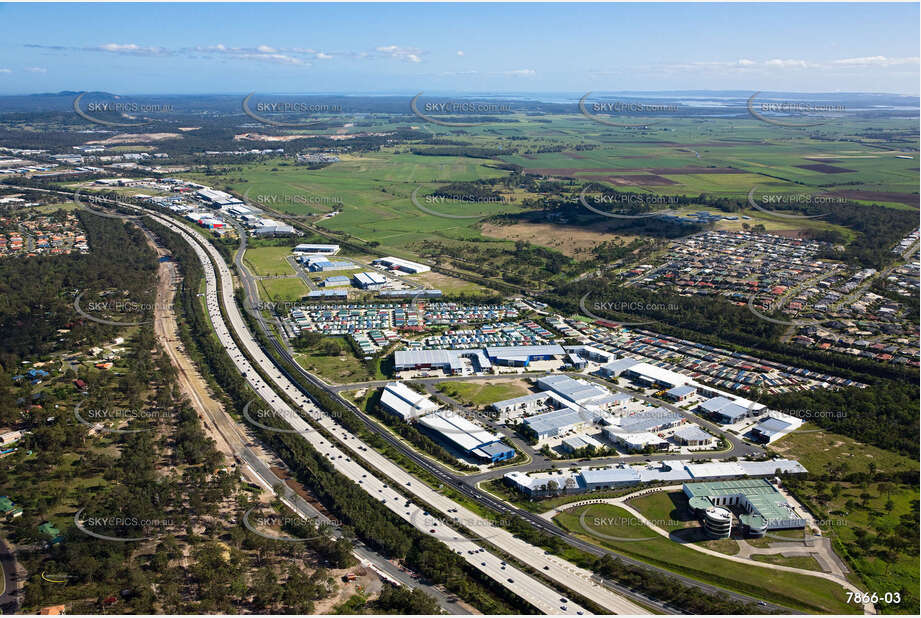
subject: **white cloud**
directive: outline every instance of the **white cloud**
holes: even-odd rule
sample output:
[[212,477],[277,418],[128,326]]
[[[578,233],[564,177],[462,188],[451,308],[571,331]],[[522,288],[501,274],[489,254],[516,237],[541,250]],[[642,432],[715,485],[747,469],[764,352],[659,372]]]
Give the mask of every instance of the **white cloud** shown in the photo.
[[765,62],[765,66],[772,68],[801,68],[803,69],[808,68],[813,65],[804,60],[786,59],[772,59]]
[[6,68],[0,68],[0,74],[9,74],[13,72],[10,69]]
[[500,74],[509,76],[524,77],[532,77],[536,75],[536,71],[532,69],[519,69],[515,70],[511,70],[502,72]]
[[47,73],[47,69],[42,67],[26,67],[24,70],[28,72],[35,73]]
[[[113,43],[108,43],[97,46],[95,50],[104,52],[128,55],[164,55],[169,53],[167,50],[161,47],[139,45],[132,43],[125,44]],[[95,48],[87,48],[92,50]]]
[[464,51],[460,50],[459,50],[455,53],[459,56],[464,56]]
[[389,45],[385,46],[380,46],[376,47],[376,51],[396,59],[409,62],[418,63],[422,61],[421,58],[422,52],[420,49],[412,47],[403,47],[395,45]]
[[322,52],[318,52],[315,57],[318,59],[323,60],[328,60],[333,58],[333,56]]
[[886,68],[902,65],[919,65],[919,57],[891,58],[883,56],[869,56],[825,61],[814,61],[802,59],[786,59],[776,58],[765,60],[755,60],[744,58],[733,61],[703,61],[660,65],[655,67],[645,67],[649,69],[669,72],[680,71],[686,72],[693,71],[698,72],[718,70],[729,70],[741,72],[757,72],[764,73],[770,71],[803,70],[859,69],[874,67]]
[[880,66],[885,67],[890,66],[912,64],[919,64],[919,57],[892,58],[888,58],[884,56],[871,56],[869,57],[861,57],[842,59],[834,61],[833,64],[840,66]]

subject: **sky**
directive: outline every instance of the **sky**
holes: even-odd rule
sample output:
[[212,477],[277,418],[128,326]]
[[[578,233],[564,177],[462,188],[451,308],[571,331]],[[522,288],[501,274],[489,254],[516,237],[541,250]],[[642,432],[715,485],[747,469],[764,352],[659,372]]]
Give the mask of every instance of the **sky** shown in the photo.
[[520,4],[8,4],[0,4],[0,94],[99,90],[118,94],[303,93],[407,94],[420,92],[534,93],[641,90],[751,90],[805,92],[881,92],[919,95],[919,4]]

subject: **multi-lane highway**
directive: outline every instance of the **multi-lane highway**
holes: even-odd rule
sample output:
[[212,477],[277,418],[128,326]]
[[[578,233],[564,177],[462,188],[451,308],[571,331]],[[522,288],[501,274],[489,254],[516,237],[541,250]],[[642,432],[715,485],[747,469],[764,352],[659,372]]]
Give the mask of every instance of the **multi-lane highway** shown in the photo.
[[[637,614],[649,612],[591,580],[592,574],[551,556],[517,539],[473,513],[463,509],[410,475],[344,430],[310,400],[275,367],[246,328],[243,318],[234,302],[230,272],[217,250],[195,230],[165,217],[152,215],[157,220],[180,235],[193,246],[204,268],[206,284],[206,304],[216,335],[243,376],[258,395],[271,406],[274,412],[328,459],[337,470],[364,488],[366,492],[424,533],[438,538],[472,565],[531,604],[543,613],[554,614],[587,613],[585,609],[572,602],[553,588],[489,552],[482,542],[471,537],[463,529],[490,530],[489,542],[498,547],[501,536],[509,545],[507,552],[535,568],[544,570],[547,577],[591,599],[611,612]],[[298,405],[300,411],[348,444],[349,450],[345,450],[325,438],[281,398],[250,362],[250,358],[277,388]],[[452,508],[461,525],[450,525],[445,521],[436,523],[426,516],[423,509],[408,501],[401,491],[417,496],[424,503],[448,514]],[[361,452],[363,458],[391,482],[385,482],[353,458],[355,450]],[[242,350],[231,333],[228,322],[239,339]]]

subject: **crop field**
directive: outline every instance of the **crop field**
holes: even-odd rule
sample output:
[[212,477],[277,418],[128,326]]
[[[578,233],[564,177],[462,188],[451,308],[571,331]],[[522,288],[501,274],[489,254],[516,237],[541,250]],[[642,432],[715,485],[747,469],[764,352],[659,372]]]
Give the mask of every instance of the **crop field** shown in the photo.
[[[913,129],[906,121],[836,121],[810,130],[770,126],[751,119],[732,120],[724,119],[701,120],[684,118],[653,126],[646,130],[607,128],[583,119],[581,128],[577,120],[559,123],[568,127],[556,138],[565,143],[578,139],[583,143],[603,146],[593,150],[511,155],[501,158],[530,170],[606,170],[576,172],[577,177],[601,175],[626,176],[643,173],[661,176],[676,183],[651,187],[666,194],[695,194],[703,192],[736,197],[754,186],[773,182],[772,191],[802,191],[804,187],[913,195],[917,206],[918,164],[918,138],[882,140],[864,136],[872,130],[908,131]],[[682,174],[676,172],[681,168],[731,168],[747,174]],[[803,165],[827,165],[853,171],[829,174],[817,169],[806,169]],[[548,134],[548,125],[531,123],[528,128],[536,135]],[[643,168],[650,172],[631,171]]]

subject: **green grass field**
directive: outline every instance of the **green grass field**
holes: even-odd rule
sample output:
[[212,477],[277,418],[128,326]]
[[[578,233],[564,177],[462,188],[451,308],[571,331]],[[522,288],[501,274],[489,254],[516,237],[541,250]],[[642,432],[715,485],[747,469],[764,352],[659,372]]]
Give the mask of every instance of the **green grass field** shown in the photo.
[[275,279],[264,279],[258,281],[261,296],[266,300],[278,302],[285,301],[294,301],[299,300],[309,292],[307,285],[300,279],[292,277],[293,278]]
[[473,381],[475,382],[444,382],[438,385],[438,390],[466,404],[481,407],[488,405],[496,401],[512,398],[527,394],[528,390],[520,384],[509,382],[503,382],[497,383]]
[[764,554],[760,555],[753,555],[751,558],[756,561],[774,564],[809,570],[820,571],[822,570],[817,560],[811,556],[784,556],[777,554]]
[[[624,554],[696,579],[808,612],[853,614],[860,612],[857,606],[847,604],[845,591],[841,586],[828,580],[763,568],[743,566],[692,550],[680,544],[660,536],[638,522],[625,510],[606,504],[593,504],[574,508],[558,515],[553,519],[566,529],[582,538]],[[579,520],[581,514],[587,511],[591,514],[586,519],[588,525],[584,529]],[[614,540],[592,534],[588,531],[609,537],[644,540]]]
[[244,261],[251,270],[253,274],[261,276],[276,275],[293,275],[295,272],[291,265],[285,259],[291,255],[292,247],[285,247],[267,246],[265,247],[248,247],[244,255]]
[[891,472],[897,470],[919,470],[919,461],[870,445],[864,444],[843,435],[821,430],[817,426],[807,423],[798,430],[785,436],[770,446],[770,449],[783,456],[797,459],[810,471],[819,474],[825,472],[829,465],[838,466],[844,461],[852,472],[868,472],[872,463],[878,472]]
[[294,354],[294,358],[301,366],[328,381],[334,383],[358,382],[384,378],[381,373],[371,374],[365,362],[352,354],[350,344],[342,337],[330,337],[334,341],[338,342],[343,353],[336,356],[329,356],[322,354],[318,351],[298,352]]

